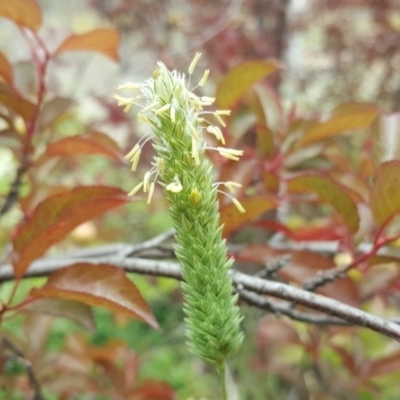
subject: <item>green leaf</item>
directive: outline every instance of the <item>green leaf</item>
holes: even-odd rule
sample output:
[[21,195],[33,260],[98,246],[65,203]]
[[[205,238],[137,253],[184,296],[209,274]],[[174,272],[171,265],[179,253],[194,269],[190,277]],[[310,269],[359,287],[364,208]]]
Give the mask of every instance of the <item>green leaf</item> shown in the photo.
[[127,278],[125,273],[121,268],[107,264],[77,263],[61,269],[53,273],[49,276],[48,281],[42,288],[33,288],[30,293],[32,297],[42,299],[51,298],[82,302],[87,305],[103,307],[115,313],[119,313],[142,321],[157,329],[158,325],[153,315],[149,306],[142,296],[137,288],[131,280]]
[[357,208],[354,199],[362,200],[360,196],[354,192],[333,180],[332,178],[324,176],[320,174],[304,174],[291,179],[288,182],[288,190],[294,192],[310,191],[315,193],[324,201],[333,207],[341,216],[350,233],[356,233],[359,227],[360,221]]
[[245,61],[229,71],[219,84],[217,90],[216,103],[218,108],[223,109],[232,109],[242,97],[252,86],[255,83],[262,78],[267,76],[281,69],[278,63],[271,61],[267,62],[263,61]]
[[370,206],[375,223],[379,226],[386,222],[389,219],[400,212],[400,160],[394,160],[382,163],[375,173],[372,187],[370,191]]

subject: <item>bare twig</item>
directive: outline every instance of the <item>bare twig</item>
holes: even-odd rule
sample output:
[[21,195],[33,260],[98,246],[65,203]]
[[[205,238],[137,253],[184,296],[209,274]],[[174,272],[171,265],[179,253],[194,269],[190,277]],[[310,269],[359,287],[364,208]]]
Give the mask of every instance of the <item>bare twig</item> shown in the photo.
[[377,254],[381,248],[383,248],[390,243],[400,238],[400,233],[393,236],[389,236],[381,239],[381,235],[384,229],[384,224],[378,232],[374,241],[374,244],[370,250],[358,256],[356,259],[344,266],[340,266],[324,271],[320,271],[313,277],[304,282],[303,288],[309,291],[314,291],[328,283],[344,277],[347,272],[358,265],[368,260],[368,258]]
[[363,326],[380,333],[400,341],[400,326],[392,322],[373,315],[330,298],[290,286],[282,283],[267,281],[240,273],[235,271],[233,276],[234,284],[256,293],[269,295],[300,304],[315,310],[321,311],[329,315],[340,318],[354,325]]
[[340,266],[327,270],[323,271],[319,271],[316,275],[304,282],[303,288],[308,291],[314,291],[323,286],[338,279],[346,277],[346,273],[349,269],[348,265],[344,266]]
[[[282,315],[288,316],[291,319],[307,323],[318,325],[352,326],[351,323],[340,318],[313,312],[305,312],[293,309],[293,302],[286,302],[276,301],[271,299],[243,289],[237,288],[241,299],[247,303],[258,308],[266,310],[278,317]],[[400,322],[400,318],[391,318],[390,321],[399,324]]]
[[[267,295],[306,306],[313,310],[317,310],[336,318],[328,322],[336,323],[338,318],[354,326],[363,326],[382,334],[400,341],[400,326],[393,322],[378,317],[324,296],[309,292],[303,289],[299,289],[283,283],[269,281],[235,271],[231,271],[234,286],[240,291],[246,290],[245,301],[253,302],[258,306],[269,309],[274,312],[284,314],[295,319],[314,323],[321,322],[319,315],[305,314],[295,309],[291,309],[287,303],[282,305],[276,302],[272,303],[268,300],[261,301],[260,297],[254,298],[254,294]],[[42,259],[34,262],[28,272],[26,276],[46,276],[62,267],[78,262],[109,263],[121,267],[127,272],[171,278],[181,280],[182,278],[179,265],[175,262],[171,262],[129,257],[123,258],[118,254],[91,258],[81,258],[64,256],[64,258]],[[0,271],[0,282],[13,279],[12,266],[1,266]],[[251,293],[251,299],[247,292]]]
[[28,168],[28,163],[26,155],[24,155],[20,165],[17,170],[16,175],[11,185],[8,193],[5,198],[4,202],[0,209],[0,217],[6,214],[18,200],[19,194],[19,190],[22,183],[22,180]]
[[290,255],[285,255],[283,256],[278,258],[267,263],[265,267],[261,270],[255,274],[255,276],[266,279],[273,277],[275,274],[277,272],[282,268],[288,264],[290,260]]
[[34,393],[32,400],[46,400],[42,393],[41,388],[34,371],[31,362],[27,359],[25,357],[21,350],[16,347],[14,343],[4,336],[2,338],[3,346],[10,351],[13,355],[15,357],[23,364],[26,370],[28,378],[33,389]]

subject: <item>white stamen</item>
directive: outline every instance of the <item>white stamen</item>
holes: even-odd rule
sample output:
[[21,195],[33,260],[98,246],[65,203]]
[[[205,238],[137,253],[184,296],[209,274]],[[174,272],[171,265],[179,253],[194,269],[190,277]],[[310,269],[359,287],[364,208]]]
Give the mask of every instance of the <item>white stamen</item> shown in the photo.
[[136,144],[130,152],[126,155],[125,155],[124,159],[132,161],[131,160],[134,155],[135,157],[135,155],[138,151],[139,149],[140,151],[141,147],[139,144]]
[[116,89],[120,90],[127,89],[132,90],[136,90],[140,89],[140,85],[139,84],[131,83],[133,82],[130,82],[123,84],[117,87],[119,88]]
[[132,164],[131,171],[136,171],[140,156],[141,152],[141,149],[139,149],[135,155],[131,158]]
[[170,117],[172,122],[174,123],[176,122],[175,115],[176,115],[175,112],[176,111],[174,107],[172,106],[171,105],[170,112]]
[[213,113],[214,116],[220,124],[221,126],[226,127],[226,125],[224,121],[222,119],[219,114],[215,113]]
[[181,184],[179,183],[173,182],[166,186],[166,190],[170,191],[174,193],[179,193],[183,188]]
[[171,104],[167,104],[158,109],[154,111],[154,114],[157,115],[164,112],[169,110],[171,106]]
[[128,194],[129,197],[133,196],[142,188],[143,184],[143,182],[141,182],[133,188]]
[[216,109],[215,114],[222,115],[231,115],[231,110],[217,110]]
[[203,87],[205,84],[209,75],[210,70],[208,69],[209,70],[205,70],[202,78],[198,84],[198,86]]
[[225,144],[225,141],[222,132],[218,127],[211,125],[209,125],[206,130],[210,133],[214,135],[215,135],[216,138],[224,144]]
[[189,76],[190,75],[192,75],[197,63],[201,56],[201,53],[197,52],[188,69]]
[[149,170],[145,175],[143,181],[144,185],[143,190],[145,193],[149,190],[149,180],[151,176],[151,172]]
[[232,181],[228,181],[222,184],[233,194],[235,191],[234,187],[235,188],[239,188],[243,186],[242,185],[238,183]]
[[190,121],[188,121],[188,125],[193,137],[198,141],[200,138],[197,130],[194,126]]
[[155,187],[155,183],[154,181],[150,183],[149,193],[148,197],[147,204],[150,204],[154,191]]
[[154,109],[154,108],[158,106],[158,101],[154,102],[148,106],[142,109],[141,112],[143,114]]
[[236,198],[232,198],[233,203],[239,211],[241,213],[245,213],[246,211],[242,205]]
[[200,165],[199,155],[198,152],[197,143],[196,139],[192,136],[192,157],[193,157],[195,161],[195,165]]

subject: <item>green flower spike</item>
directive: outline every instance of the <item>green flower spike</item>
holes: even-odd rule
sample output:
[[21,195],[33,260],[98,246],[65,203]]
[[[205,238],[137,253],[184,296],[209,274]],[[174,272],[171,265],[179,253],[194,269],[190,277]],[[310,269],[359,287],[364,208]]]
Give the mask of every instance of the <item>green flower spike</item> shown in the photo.
[[[187,341],[191,351],[202,359],[214,363],[223,372],[225,358],[237,351],[243,339],[239,326],[241,318],[237,304],[237,295],[232,296],[232,282],[227,273],[234,260],[227,258],[227,250],[219,220],[217,193],[222,185],[231,193],[240,185],[234,182],[224,182],[213,183],[213,172],[212,165],[205,156],[205,149],[216,150],[221,156],[237,161],[243,152],[222,147],[210,148],[203,137],[204,130],[213,135],[223,144],[225,143],[221,130],[202,117],[210,114],[224,127],[222,116],[229,115],[231,111],[219,110],[213,112],[203,111],[203,106],[208,106],[215,102],[213,98],[196,96],[186,85],[185,76],[174,71],[169,71],[163,63],[159,62],[152,78],[139,85],[130,83],[120,86],[119,89],[131,89],[140,93],[137,97],[127,98],[118,95],[114,96],[120,106],[124,106],[127,113],[134,104],[145,104],[137,117],[139,121],[149,125],[152,132],[153,146],[157,154],[150,170],[145,175],[143,181],[128,194],[132,196],[140,190],[148,194],[148,204],[153,194],[155,183],[159,182],[164,189],[170,205],[170,213],[176,232],[176,255],[182,266],[184,302]],[[132,170],[136,171],[142,147],[148,139],[146,139],[131,150],[126,157],[132,164]],[[190,78],[200,56],[198,52],[188,70]],[[241,213],[245,211],[237,199],[224,192],[230,197]],[[206,70],[198,86],[204,86],[210,70]]]

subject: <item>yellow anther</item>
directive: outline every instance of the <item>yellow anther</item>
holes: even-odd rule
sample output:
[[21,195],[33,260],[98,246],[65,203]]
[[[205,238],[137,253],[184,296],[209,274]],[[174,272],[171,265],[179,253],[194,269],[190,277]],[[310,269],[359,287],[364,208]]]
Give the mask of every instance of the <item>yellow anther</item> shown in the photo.
[[210,70],[208,68],[206,71],[205,69],[203,76],[198,85],[198,86],[203,87],[205,84],[209,75]]
[[245,213],[246,211],[242,205],[236,198],[232,198],[233,203],[239,211],[241,213]]
[[140,182],[139,184],[134,187],[131,191],[131,192],[128,193],[128,197],[129,195],[130,197],[135,195],[142,187],[143,186],[143,182]]
[[144,184],[143,190],[145,193],[148,192],[149,188],[149,181],[151,176],[151,172],[149,170],[144,176],[143,182]]
[[154,181],[150,183],[150,185],[148,197],[147,204],[150,204],[154,191],[155,187],[155,183]]
[[201,53],[197,52],[188,69],[188,73],[191,75],[192,75],[195,68],[199,59],[200,59],[201,55]]

